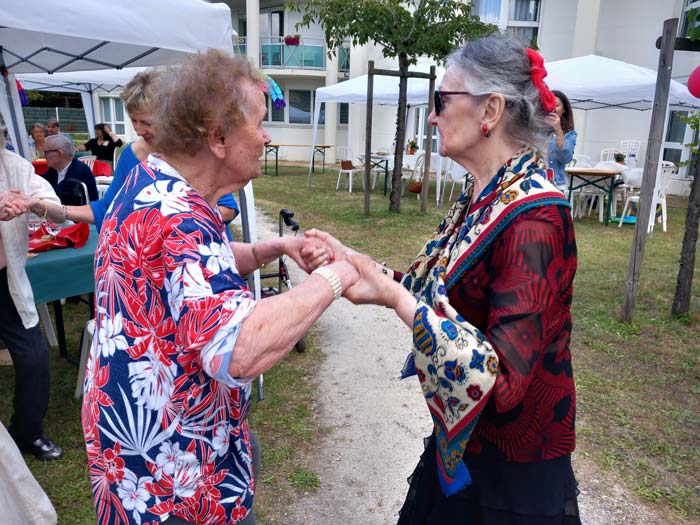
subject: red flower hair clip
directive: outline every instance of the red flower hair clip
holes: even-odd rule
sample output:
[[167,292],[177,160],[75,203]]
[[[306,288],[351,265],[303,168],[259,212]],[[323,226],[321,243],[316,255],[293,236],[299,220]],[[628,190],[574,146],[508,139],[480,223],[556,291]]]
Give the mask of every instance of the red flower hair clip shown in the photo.
[[550,112],[554,110],[556,106],[556,97],[550,90],[543,80],[547,74],[542,56],[536,51],[527,47],[526,52],[531,64],[531,75],[533,83],[539,92],[541,104],[545,112]]

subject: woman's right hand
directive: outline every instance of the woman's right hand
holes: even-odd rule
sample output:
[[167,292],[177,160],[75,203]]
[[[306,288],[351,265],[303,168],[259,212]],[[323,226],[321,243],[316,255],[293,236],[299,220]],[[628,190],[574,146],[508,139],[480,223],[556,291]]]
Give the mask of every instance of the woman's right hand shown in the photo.
[[374,304],[394,308],[397,302],[399,293],[403,288],[394,280],[392,275],[385,270],[366,254],[349,253],[346,258],[359,272],[360,278],[354,286],[344,290],[343,296],[355,304]]

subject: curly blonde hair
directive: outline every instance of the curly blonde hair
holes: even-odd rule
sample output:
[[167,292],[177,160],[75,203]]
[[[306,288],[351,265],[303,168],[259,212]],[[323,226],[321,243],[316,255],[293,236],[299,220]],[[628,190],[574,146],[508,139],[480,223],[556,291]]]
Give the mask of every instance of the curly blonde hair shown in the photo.
[[182,152],[187,152],[193,156],[205,145],[210,130],[218,129],[223,135],[227,135],[247,120],[252,101],[247,100],[245,87],[246,81],[258,84],[264,89],[264,78],[248,59],[239,55],[231,56],[217,50],[210,49],[203,53],[192,55],[179,67],[172,67],[157,80],[157,89],[161,103],[153,118],[157,131],[154,148],[163,154]]
[[154,113],[158,105],[158,97],[154,89],[156,80],[162,73],[154,69],[149,69],[135,75],[125,86],[120,96],[124,103],[127,113],[139,112]]

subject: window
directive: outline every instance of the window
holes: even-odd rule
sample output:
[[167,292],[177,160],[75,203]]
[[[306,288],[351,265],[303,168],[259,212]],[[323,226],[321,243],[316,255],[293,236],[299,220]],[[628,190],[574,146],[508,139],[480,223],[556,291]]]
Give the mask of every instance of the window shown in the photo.
[[[687,159],[688,154],[687,149],[684,148],[684,144],[692,141],[692,129],[685,124],[681,119],[682,116],[687,116],[689,112],[683,111],[672,111],[670,115],[664,143],[663,160],[670,161],[677,165],[681,161]],[[683,168],[682,172],[687,171]]]
[[[338,125],[348,125],[349,103],[338,103]],[[325,124],[325,102],[321,104],[319,120],[319,124]]]
[[266,122],[284,122],[284,108],[277,109],[268,94],[266,92],[265,96],[267,111],[265,119]]
[[289,90],[289,98],[288,102],[289,114],[289,124],[311,124],[311,90]]
[[483,22],[495,24],[502,30],[506,30],[514,35],[526,45],[537,48],[537,43],[541,0],[474,0],[473,7],[473,12],[478,15]]
[[697,21],[692,23],[689,22],[688,17],[688,12],[692,9],[700,9],[700,0],[684,0],[683,10],[682,11],[681,22],[679,25],[679,34],[684,37],[688,36],[690,30],[694,27],[698,25]]
[[105,123],[109,124],[110,128],[118,135],[125,135],[125,128],[124,107],[121,99],[112,97],[100,97],[100,104],[102,119]]

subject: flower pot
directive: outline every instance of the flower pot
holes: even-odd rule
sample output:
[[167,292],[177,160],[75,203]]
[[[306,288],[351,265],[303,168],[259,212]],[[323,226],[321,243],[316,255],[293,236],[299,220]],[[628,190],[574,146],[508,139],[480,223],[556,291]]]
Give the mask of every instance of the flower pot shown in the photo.
[[284,39],[285,45],[290,46],[295,46],[299,45],[300,39],[301,38],[293,37],[285,37]]
[[408,155],[414,155],[416,153],[416,149],[407,147],[407,149],[406,151]]

